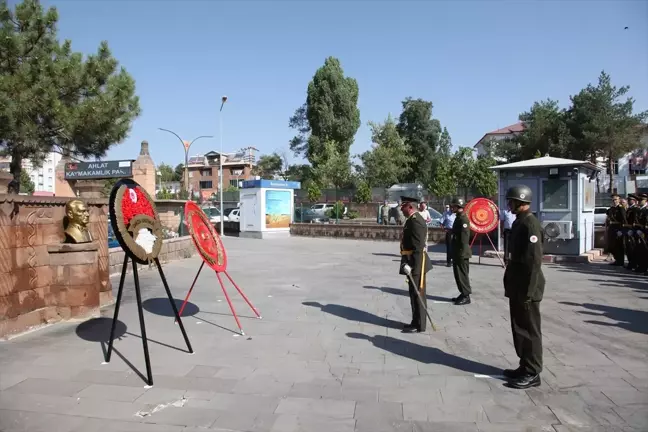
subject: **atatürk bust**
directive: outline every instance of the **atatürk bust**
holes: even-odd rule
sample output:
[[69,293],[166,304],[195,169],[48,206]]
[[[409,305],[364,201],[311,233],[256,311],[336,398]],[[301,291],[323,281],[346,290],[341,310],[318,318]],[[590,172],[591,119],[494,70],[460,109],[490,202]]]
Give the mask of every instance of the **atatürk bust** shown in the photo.
[[93,241],[92,237],[87,227],[90,218],[88,209],[83,201],[74,199],[66,203],[65,212],[67,219],[67,226],[65,230],[65,243],[85,243]]

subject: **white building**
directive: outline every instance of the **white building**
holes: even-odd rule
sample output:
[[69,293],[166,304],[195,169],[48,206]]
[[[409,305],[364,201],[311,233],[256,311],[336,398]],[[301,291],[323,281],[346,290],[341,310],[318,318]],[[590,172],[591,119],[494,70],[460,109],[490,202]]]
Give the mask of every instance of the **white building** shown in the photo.
[[477,156],[485,155],[487,152],[486,144],[490,144],[492,147],[498,141],[512,138],[521,133],[524,129],[524,125],[521,121],[517,123],[486,133],[474,146]]
[[29,175],[35,186],[35,192],[39,192],[56,193],[55,186],[55,170],[56,166],[62,157],[60,154],[52,152],[48,154],[46,159],[40,167],[33,166],[30,160],[26,159],[23,163],[23,168]]

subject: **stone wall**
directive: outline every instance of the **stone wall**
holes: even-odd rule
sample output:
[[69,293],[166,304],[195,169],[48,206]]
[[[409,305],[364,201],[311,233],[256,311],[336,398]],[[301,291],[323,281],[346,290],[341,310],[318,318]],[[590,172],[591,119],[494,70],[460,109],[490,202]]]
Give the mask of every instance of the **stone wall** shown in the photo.
[[[43,324],[69,318],[71,313],[66,300],[67,291],[60,282],[58,276],[53,274],[48,247],[60,245],[64,238],[63,227],[64,207],[69,198],[47,197],[35,197],[11,195],[0,195],[0,337]],[[90,212],[89,229],[97,244],[97,276],[98,282],[97,307],[112,302],[112,292],[109,276],[107,236],[108,210],[107,199],[84,199]]]
[[[185,236],[177,238],[164,240],[162,248],[159,257],[160,262],[163,263],[179,259],[183,259],[192,257],[197,252],[190,236]],[[110,275],[120,274],[124,260],[125,252],[119,247],[109,249],[109,258],[110,264],[109,271]],[[153,264],[151,265],[137,265],[141,269],[147,269],[156,266]],[[132,272],[132,265],[129,261],[128,273]]]
[[[403,228],[402,226],[385,226],[374,224],[361,225],[359,224],[326,224],[296,223],[290,225],[290,234],[297,236],[347,238],[361,240],[371,240],[400,241]],[[440,228],[428,228],[428,241],[431,243],[443,243],[445,240],[445,231]]]
[[178,232],[180,224],[181,216],[184,212],[185,200],[155,200],[155,203],[159,216],[162,225],[171,231]]

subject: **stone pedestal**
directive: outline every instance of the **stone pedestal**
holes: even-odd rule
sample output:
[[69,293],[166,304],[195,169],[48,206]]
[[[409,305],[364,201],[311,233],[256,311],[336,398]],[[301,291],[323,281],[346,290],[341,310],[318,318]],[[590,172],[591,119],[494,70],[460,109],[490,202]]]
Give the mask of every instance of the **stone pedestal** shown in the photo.
[[11,173],[5,172],[0,172],[0,194],[7,194],[8,192],[8,187],[9,183],[13,180],[13,176]]
[[55,296],[59,315],[64,319],[85,317],[98,313],[100,305],[100,287],[98,257],[99,245],[95,242],[90,243],[49,245],[47,249],[49,256],[50,270],[52,279],[49,294]]
[[105,184],[103,181],[95,180],[77,180],[74,187],[79,194],[79,198],[102,198],[102,192]]

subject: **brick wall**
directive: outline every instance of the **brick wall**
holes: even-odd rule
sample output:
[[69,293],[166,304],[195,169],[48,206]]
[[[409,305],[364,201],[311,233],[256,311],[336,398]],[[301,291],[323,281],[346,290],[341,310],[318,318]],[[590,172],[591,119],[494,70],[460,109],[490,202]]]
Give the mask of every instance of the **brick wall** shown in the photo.
[[[165,263],[174,260],[190,258],[197,252],[190,236],[185,236],[177,238],[164,240],[162,248],[159,257],[160,263]],[[110,268],[109,271],[110,275],[120,274],[124,260],[124,252],[120,247],[109,249]],[[154,264],[150,265],[138,265],[138,268],[143,269],[154,267]],[[129,262],[128,272],[132,271],[132,264]]]
[[[48,246],[59,245],[64,238],[63,226],[64,208],[69,198],[55,197],[36,197],[9,195],[0,195],[0,336],[66,318],[64,297],[53,292],[57,288],[56,275],[53,275]],[[100,304],[106,304],[112,301],[112,292],[108,273],[107,218],[107,200],[99,199],[85,199],[90,213],[89,229],[98,246],[96,265],[99,291],[98,299]]]
[[[385,226],[374,224],[361,225],[359,224],[324,224],[296,223],[290,225],[290,234],[297,236],[320,237],[349,238],[349,239],[368,240],[400,241],[403,228],[402,226]],[[445,239],[445,230],[438,228],[428,228],[428,241],[431,243],[443,243]]]

